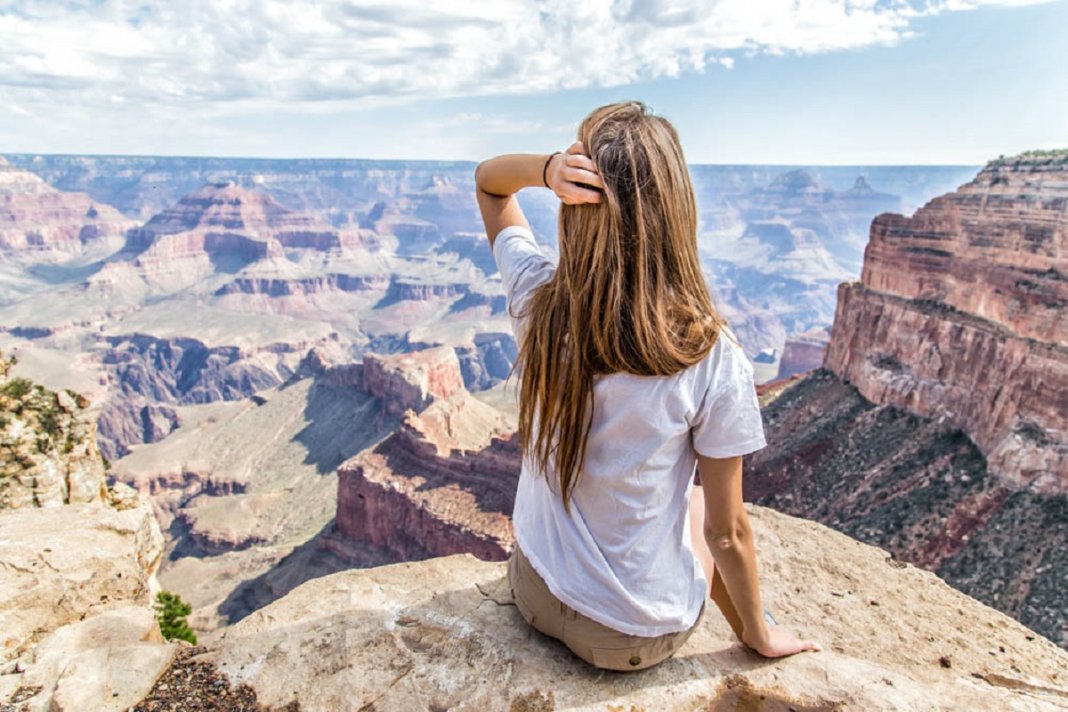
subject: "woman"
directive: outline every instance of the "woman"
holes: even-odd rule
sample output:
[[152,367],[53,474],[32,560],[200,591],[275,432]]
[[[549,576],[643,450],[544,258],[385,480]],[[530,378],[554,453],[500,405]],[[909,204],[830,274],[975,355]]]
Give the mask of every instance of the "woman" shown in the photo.
[[[749,362],[712,305],[697,256],[695,195],[673,125],[634,100],[600,107],[582,121],[576,142],[565,153],[504,155],[482,162],[476,170],[477,198],[504,286],[519,347],[519,440],[524,457],[514,510],[516,547],[507,569],[517,607],[529,624],[566,644],[578,656],[600,668],[638,671],[672,655],[697,627],[709,594],[742,642],[763,656],[776,657],[821,648],[764,619],[752,534],[741,497],[742,455],[766,445]],[[560,198],[558,266],[540,252],[515,195],[521,188],[547,186]],[[695,462],[702,487],[693,482]]]

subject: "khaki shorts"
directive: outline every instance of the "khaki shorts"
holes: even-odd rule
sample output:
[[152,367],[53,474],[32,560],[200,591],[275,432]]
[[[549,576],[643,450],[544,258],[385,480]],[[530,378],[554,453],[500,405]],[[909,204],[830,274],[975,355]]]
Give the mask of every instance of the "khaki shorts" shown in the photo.
[[577,656],[599,668],[620,671],[635,671],[653,666],[674,654],[687,640],[701,622],[705,611],[704,603],[696,622],[690,629],[657,637],[644,637],[625,634],[595,621],[576,611],[555,597],[517,545],[508,563],[508,577],[515,603],[523,618],[535,629],[562,642]]

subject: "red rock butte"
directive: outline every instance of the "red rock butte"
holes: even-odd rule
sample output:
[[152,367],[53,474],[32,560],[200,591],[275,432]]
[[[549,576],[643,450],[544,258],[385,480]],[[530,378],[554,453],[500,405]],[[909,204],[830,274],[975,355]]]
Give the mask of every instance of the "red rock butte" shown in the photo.
[[520,466],[519,446],[503,413],[473,397],[464,387],[458,358],[452,347],[442,346],[405,354],[389,355],[366,354],[357,382],[364,391],[378,399],[382,416],[402,416],[401,427],[372,449],[365,450],[338,467],[337,534],[323,543],[341,556],[351,556],[350,547],[374,549],[386,561],[402,561],[467,552],[485,560],[505,560],[514,543],[510,520]]
[[836,316],[824,365],[875,404],[892,404],[924,416],[944,418],[967,433],[985,455],[991,470],[1009,481],[1045,492],[1068,491],[1068,318],[1068,151],[1028,153],[992,161],[971,181],[954,192],[932,200],[910,217],[883,213],[873,221],[860,282],[845,283],[839,286]]
[[[147,249],[168,235],[187,234],[196,237],[199,249],[210,249],[212,242],[225,241],[226,236],[243,236],[248,241],[274,243],[273,251],[280,252],[279,247],[328,249],[360,243],[358,236],[338,230],[324,220],[285,208],[267,194],[243,188],[229,182],[209,183],[201,189],[185,196],[176,204],[155,216],[143,227],[130,231],[128,247],[133,250]],[[271,254],[271,245],[259,249]]]

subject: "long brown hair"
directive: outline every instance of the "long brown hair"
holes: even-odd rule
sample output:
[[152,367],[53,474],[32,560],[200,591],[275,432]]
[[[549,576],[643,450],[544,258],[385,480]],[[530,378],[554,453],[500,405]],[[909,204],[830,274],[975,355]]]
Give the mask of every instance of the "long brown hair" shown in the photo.
[[566,509],[583,463],[593,415],[593,375],[621,372],[649,376],[672,375],[703,359],[714,345],[724,322],[714,308],[700,266],[697,245],[697,210],[693,188],[676,130],[667,119],[652,114],[643,102],[631,101],[602,106],[585,117],[577,135],[606,185],[601,203],[559,206],[559,262],[553,277],[532,292],[525,311],[526,329],[513,370],[520,371],[518,434],[521,449],[543,473],[552,462]]

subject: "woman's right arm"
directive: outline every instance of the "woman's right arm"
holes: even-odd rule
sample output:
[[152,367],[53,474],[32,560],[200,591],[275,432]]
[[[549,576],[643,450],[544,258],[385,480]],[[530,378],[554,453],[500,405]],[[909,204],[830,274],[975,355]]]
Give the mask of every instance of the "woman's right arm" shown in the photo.
[[783,626],[767,624],[764,618],[760,592],[754,538],[742,497],[742,457],[710,458],[698,455],[698,469],[705,500],[704,537],[737,615],[741,619],[743,643],[766,657],[779,657],[807,650],[821,650],[820,646],[813,641],[802,641]]

